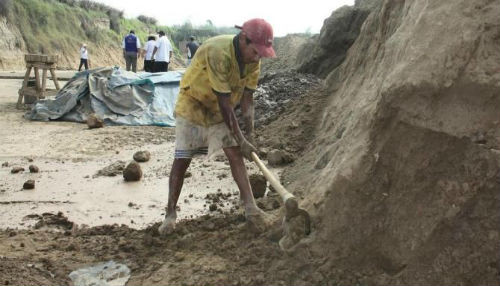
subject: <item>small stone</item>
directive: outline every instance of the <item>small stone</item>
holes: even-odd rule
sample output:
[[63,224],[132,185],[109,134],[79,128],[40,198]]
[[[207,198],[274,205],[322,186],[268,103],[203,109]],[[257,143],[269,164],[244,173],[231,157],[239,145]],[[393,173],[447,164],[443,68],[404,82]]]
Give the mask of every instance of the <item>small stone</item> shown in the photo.
[[138,151],[133,155],[133,159],[137,162],[146,162],[150,160],[151,155],[149,151]]
[[285,151],[276,149],[271,151],[267,154],[267,156],[268,162],[270,166],[279,166],[287,164],[292,162],[296,159],[291,154]]
[[139,181],[143,175],[142,170],[140,166],[136,161],[129,163],[126,167],[123,172],[123,176],[126,182],[127,181]]
[[33,173],[37,173],[39,172],[39,168],[35,165],[30,165],[29,168],[30,172]]
[[22,172],[25,170],[23,167],[14,167],[11,169],[11,173],[13,174],[17,173]]
[[188,171],[187,171],[184,176],[184,178],[187,178],[192,177],[192,173]]
[[101,128],[104,126],[103,121],[103,120],[97,117],[96,114],[90,114],[87,119],[87,124],[89,128],[90,129],[97,128]]
[[27,189],[26,190],[30,189],[34,189],[35,187],[35,181],[33,180],[27,180],[23,185],[23,189]]
[[253,174],[249,176],[249,179],[253,194],[254,198],[259,198],[263,197],[266,191],[267,185],[267,181],[265,177],[265,176],[257,174]]
[[211,205],[210,203],[209,210],[213,212],[214,211],[216,211],[218,207],[217,206],[215,203],[212,203]]
[[122,173],[125,168],[126,164],[126,162],[119,160],[110,165],[98,171],[94,176],[94,177],[103,176],[115,176],[121,173]]
[[2,162],[2,167],[8,167],[9,165],[9,163],[8,162],[4,162],[3,164]]

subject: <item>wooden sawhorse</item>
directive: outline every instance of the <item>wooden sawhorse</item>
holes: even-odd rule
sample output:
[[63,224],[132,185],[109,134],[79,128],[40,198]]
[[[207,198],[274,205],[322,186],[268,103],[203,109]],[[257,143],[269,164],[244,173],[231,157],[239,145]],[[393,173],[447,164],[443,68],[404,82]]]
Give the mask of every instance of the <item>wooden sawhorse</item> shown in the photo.
[[[50,71],[53,81],[57,90],[61,89],[60,88],[55,71],[57,63],[58,55],[48,55],[26,54],[25,57],[26,67],[26,71],[23,82],[23,87],[18,91],[19,95],[16,107],[18,110],[23,108],[22,101],[25,94],[30,95],[35,95],[37,99],[44,98],[45,96],[47,76],[47,71]],[[33,93],[33,89],[28,87],[28,83],[30,75],[32,69],[34,69],[36,86]],[[43,69],[42,75],[42,79],[40,83],[39,69]]]

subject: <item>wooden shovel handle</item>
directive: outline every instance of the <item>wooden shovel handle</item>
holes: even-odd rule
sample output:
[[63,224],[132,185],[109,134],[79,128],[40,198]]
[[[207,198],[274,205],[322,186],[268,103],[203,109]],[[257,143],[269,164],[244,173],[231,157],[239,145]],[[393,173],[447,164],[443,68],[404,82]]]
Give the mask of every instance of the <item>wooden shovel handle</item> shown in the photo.
[[270,183],[278,193],[281,197],[284,203],[285,202],[291,198],[295,198],[294,196],[283,187],[279,181],[274,175],[265,165],[260,159],[255,152],[251,153],[252,158],[263,174]]

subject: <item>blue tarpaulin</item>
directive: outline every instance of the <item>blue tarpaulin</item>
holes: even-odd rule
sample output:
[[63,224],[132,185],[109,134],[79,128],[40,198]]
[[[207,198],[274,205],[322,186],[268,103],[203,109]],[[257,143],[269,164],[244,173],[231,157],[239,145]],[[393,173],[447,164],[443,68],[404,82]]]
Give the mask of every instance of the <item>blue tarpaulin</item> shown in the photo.
[[175,126],[175,119],[173,114],[179,89],[179,84],[182,77],[182,72],[176,71],[157,73],[136,73],[125,71],[117,67],[112,68],[106,67],[77,73],[57,94],[55,99],[39,100],[25,116],[27,119],[40,121],[59,120],[81,122],[85,122],[88,116],[93,113],[108,125],[146,125]]

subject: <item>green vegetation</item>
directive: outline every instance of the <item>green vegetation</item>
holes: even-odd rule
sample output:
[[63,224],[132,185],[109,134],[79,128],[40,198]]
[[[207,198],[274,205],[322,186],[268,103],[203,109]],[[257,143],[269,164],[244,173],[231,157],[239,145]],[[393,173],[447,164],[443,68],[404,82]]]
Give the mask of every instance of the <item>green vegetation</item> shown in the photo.
[[0,16],[7,16],[9,14],[12,4],[12,0],[0,0]]
[[66,49],[68,48],[73,50],[83,42],[92,42],[98,45],[118,47],[121,37],[121,35],[110,29],[109,17],[105,12],[98,10],[89,10],[76,6],[69,5],[61,1],[51,0],[17,0],[12,2],[12,6],[10,11],[7,16],[8,21],[18,27],[26,43],[29,52],[35,53],[39,52],[44,53]]
[[205,25],[198,26],[194,26],[188,21],[181,25],[175,25],[172,27],[173,33],[170,35],[174,42],[178,42],[186,40],[191,36],[196,36],[197,40],[201,42],[209,38],[217,35],[228,34],[236,34],[239,30],[233,27],[218,27],[214,26],[211,20],[207,20]]
[[53,53],[68,50],[73,51],[84,42],[103,47],[120,49],[123,36],[133,29],[142,42],[146,42],[147,36],[163,30],[173,42],[175,53],[179,55],[178,47],[180,42],[187,40],[191,35],[195,36],[199,42],[219,34],[235,34],[238,30],[234,28],[214,26],[209,19],[205,25],[195,27],[189,22],[171,27],[157,25],[157,19],[142,15],[134,19],[127,19],[123,17],[123,12],[103,4],[88,0],[0,0],[0,16],[6,17],[8,21],[19,29],[30,53]]

